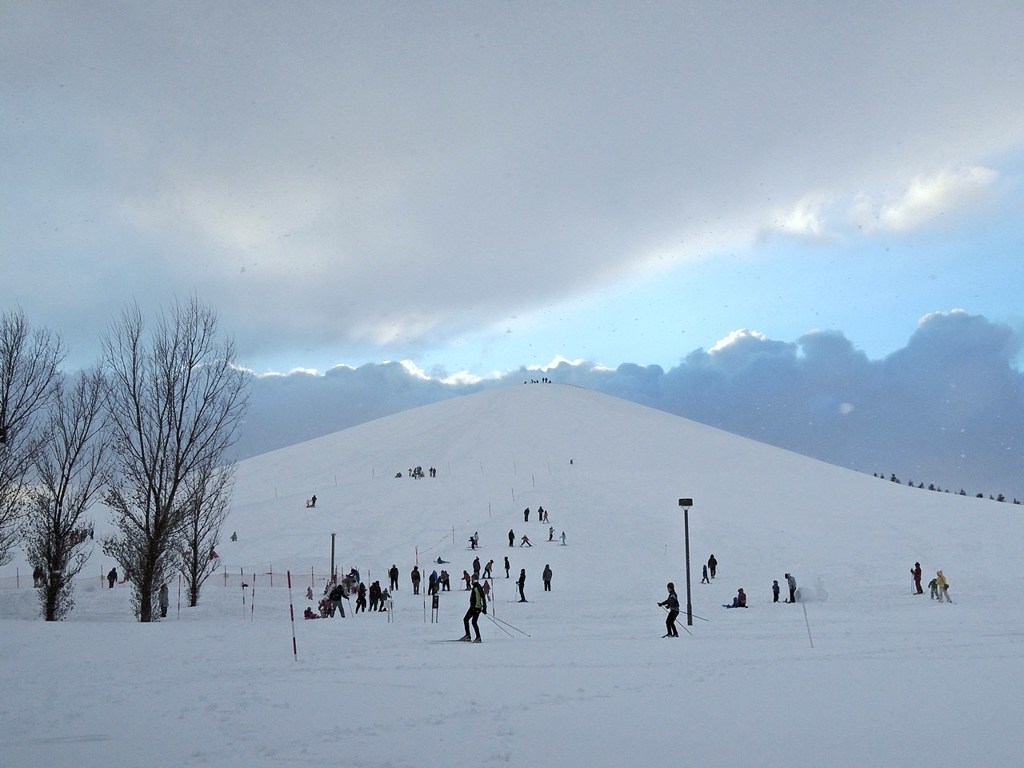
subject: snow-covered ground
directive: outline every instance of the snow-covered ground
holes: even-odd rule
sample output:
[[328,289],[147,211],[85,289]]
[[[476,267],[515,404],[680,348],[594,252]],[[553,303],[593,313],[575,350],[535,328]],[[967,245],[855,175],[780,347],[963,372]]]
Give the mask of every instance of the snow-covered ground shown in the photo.
[[[77,606],[65,623],[42,623],[24,561],[0,568],[0,766],[389,766],[761,766],[1017,766],[1024,756],[1020,722],[1024,676],[1024,610],[1010,585],[1024,549],[1022,507],[914,489],[827,465],[584,389],[544,384],[513,387],[438,403],[241,463],[232,509],[219,550],[224,569],[208,582],[198,609],[172,607],[168,620],[146,625],[133,621],[128,585],[105,589],[100,578],[112,564],[97,549],[76,589]],[[329,566],[333,532],[339,569],[360,568],[364,579],[383,581],[392,562],[402,571],[392,623],[383,612],[315,622],[300,619],[310,581],[319,597]],[[483,644],[430,643],[460,636],[468,598],[457,579],[473,562],[467,537],[479,531],[481,561],[496,560],[492,613],[507,626],[482,618]],[[442,593],[437,624],[422,596],[412,596],[407,575],[416,561],[428,575],[438,556],[451,562],[452,593]],[[927,580],[941,567],[951,582],[952,606],[911,594],[910,568],[919,559]],[[665,583],[674,580],[684,605],[679,639],[663,639]],[[771,603],[771,582],[792,571],[809,600],[801,606]],[[682,497],[692,497],[689,526],[694,622],[687,628]],[[565,530],[568,546],[548,542],[548,526],[535,521],[538,504],[548,509],[556,537]],[[416,464],[437,469],[437,478],[394,478]],[[741,586],[750,596],[746,611],[721,608]],[[701,565],[714,552],[719,578],[700,585]],[[528,604],[515,602],[514,578],[526,568]],[[508,547],[508,529],[529,534],[533,548]],[[553,591],[542,592],[540,574],[546,563],[554,570]],[[513,579],[499,566],[509,556]]]

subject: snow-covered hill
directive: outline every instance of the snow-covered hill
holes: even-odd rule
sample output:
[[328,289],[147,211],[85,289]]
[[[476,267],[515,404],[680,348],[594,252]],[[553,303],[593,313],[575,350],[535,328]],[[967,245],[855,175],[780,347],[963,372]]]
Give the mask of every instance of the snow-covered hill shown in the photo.
[[[242,462],[220,553],[225,573],[208,583],[201,605],[149,626],[132,622],[127,587],[100,589],[103,555],[95,553],[71,619],[56,627],[34,620],[34,595],[26,586],[0,589],[0,656],[9,686],[0,708],[2,765],[149,764],[420,766],[439,765],[668,765],[683,762],[714,766],[1017,764],[1022,746],[1016,724],[1024,660],[1024,611],[1011,601],[1004,579],[1024,551],[1024,523],[1019,506],[919,490],[851,472],[581,388],[530,383],[419,408]],[[332,533],[338,568],[358,567],[366,581],[382,580],[393,562],[402,572],[392,624],[381,614],[297,623],[293,657],[288,600],[300,615],[310,583],[319,595],[330,563]],[[426,642],[460,636],[467,597],[456,580],[475,555],[496,561],[495,602],[480,647]],[[682,496],[694,499],[688,514],[694,623],[678,640],[662,639],[665,582],[674,581],[686,606]],[[428,574],[438,557],[450,562],[454,592],[442,595],[436,624],[423,598],[410,595],[408,573],[416,562]],[[929,577],[942,567],[952,584],[953,606],[911,595],[910,568],[919,559]],[[771,604],[771,582],[792,571],[809,603]],[[713,551],[719,562],[718,579],[700,585],[701,565]],[[751,598],[746,612],[721,608],[741,586]],[[516,603],[512,581],[525,568],[529,603]],[[553,591],[541,592],[540,571],[548,563],[554,571]],[[536,518],[538,504],[548,510],[556,541]],[[437,469],[437,477],[407,478],[414,466]],[[474,531],[482,544],[475,554],[467,545]],[[509,556],[513,579],[499,566]],[[534,546],[517,546],[525,532]]]

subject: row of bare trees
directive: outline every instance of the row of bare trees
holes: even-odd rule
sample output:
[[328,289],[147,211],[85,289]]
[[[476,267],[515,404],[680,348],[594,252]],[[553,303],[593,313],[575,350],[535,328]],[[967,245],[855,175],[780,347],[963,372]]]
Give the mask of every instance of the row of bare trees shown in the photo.
[[202,585],[217,566],[210,553],[215,549],[230,502],[234,467],[225,459],[238,434],[248,402],[248,375],[234,364],[234,342],[220,337],[216,312],[193,298],[159,313],[151,327],[136,304],[126,308],[104,335],[102,362],[72,378],[60,373],[66,353],[60,337],[46,330],[32,329],[20,309],[0,315],[0,565],[9,562],[20,543],[30,563],[44,575],[39,588],[42,617],[50,621],[64,618],[74,605],[73,580],[89,558],[92,524],[87,517],[100,502],[110,510],[114,531],[100,541],[103,552],[115,559],[131,582],[134,610],[141,622],[153,621],[159,587],[180,572],[186,582],[189,605],[197,605]]

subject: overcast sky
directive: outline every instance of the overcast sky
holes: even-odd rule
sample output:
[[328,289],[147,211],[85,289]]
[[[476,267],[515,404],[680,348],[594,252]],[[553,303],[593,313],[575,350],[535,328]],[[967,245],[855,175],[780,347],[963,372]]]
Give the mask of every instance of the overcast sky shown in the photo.
[[239,361],[258,373],[407,360],[434,377],[465,372],[480,377],[564,358],[613,367],[626,363],[671,367],[743,329],[789,345],[815,329],[839,332],[874,361],[899,351],[928,314],[959,309],[1020,332],[1024,199],[1024,5],[1017,3],[613,3],[502,3],[27,2],[0,7],[0,253],[3,305],[19,304],[31,321],[63,333],[76,364],[92,362],[111,317],[129,300],[153,307],[193,293],[217,309],[239,347]]

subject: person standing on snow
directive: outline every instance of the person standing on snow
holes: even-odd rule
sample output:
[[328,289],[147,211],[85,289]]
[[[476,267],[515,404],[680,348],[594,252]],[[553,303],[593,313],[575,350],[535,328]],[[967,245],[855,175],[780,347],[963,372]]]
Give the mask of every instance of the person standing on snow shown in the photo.
[[773,596],[773,602],[775,603],[779,602],[780,590],[779,584],[777,580],[773,580],[772,590]]
[[518,589],[520,596],[519,602],[528,602],[525,597],[524,590],[526,579],[526,575],[525,568],[522,568],[517,583]]
[[514,547],[515,536],[514,529],[510,529],[509,534],[508,532],[509,547]]
[[713,580],[716,576],[717,564],[717,560],[713,554],[711,554],[707,563],[710,576]]
[[481,642],[481,636],[478,624],[478,618],[481,613],[486,613],[486,596],[477,579],[474,578],[471,591],[469,608],[464,617],[464,625],[465,633],[461,640],[467,642],[471,641],[470,628],[471,622],[476,637],[471,642]]
[[942,570],[938,570],[936,574],[936,585],[939,602],[952,602],[948,594],[948,583],[944,575]]
[[414,566],[411,573],[410,577],[412,582],[413,590],[413,595],[418,595],[421,577],[418,566]]
[[160,588],[158,600],[160,609],[160,614],[162,618],[166,618],[169,605],[169,594],[167,584],[163,583]]
[[797,603],[796,592],[797,587],[795,578],[789,573],[785,573],[784,576],[787,582],[789,593],[789,599],[784,602],[790,603]]
[[542,578],[544,587],[544,591],[551,591],[551,582],[553,574],[549,564],[546,564],[542,574]]
[[915,594],[923,594],[923,589],[921,584],[922,574],[922,568],[919,562],[915,562],[914,566],[911,571],[915,586]]
[[388,572],[390,580],[390,589],[393,591],[398,589],[398,581],[399,573],[397,565],[393,564],[391,568]]
[[668,614],[666,620],[666,634],[661,637],[678,637],[678,633],[675,622],[679,614],[679,601],[675,591],[674,583],[670,582],[667,584],[668,596],[664,601],[658,603],[659,607],[664,607],[668,609]]
[[509,560],[506,555],[504,558],[504,567],[506,574],[506,579],[510,578],[510,564]]

